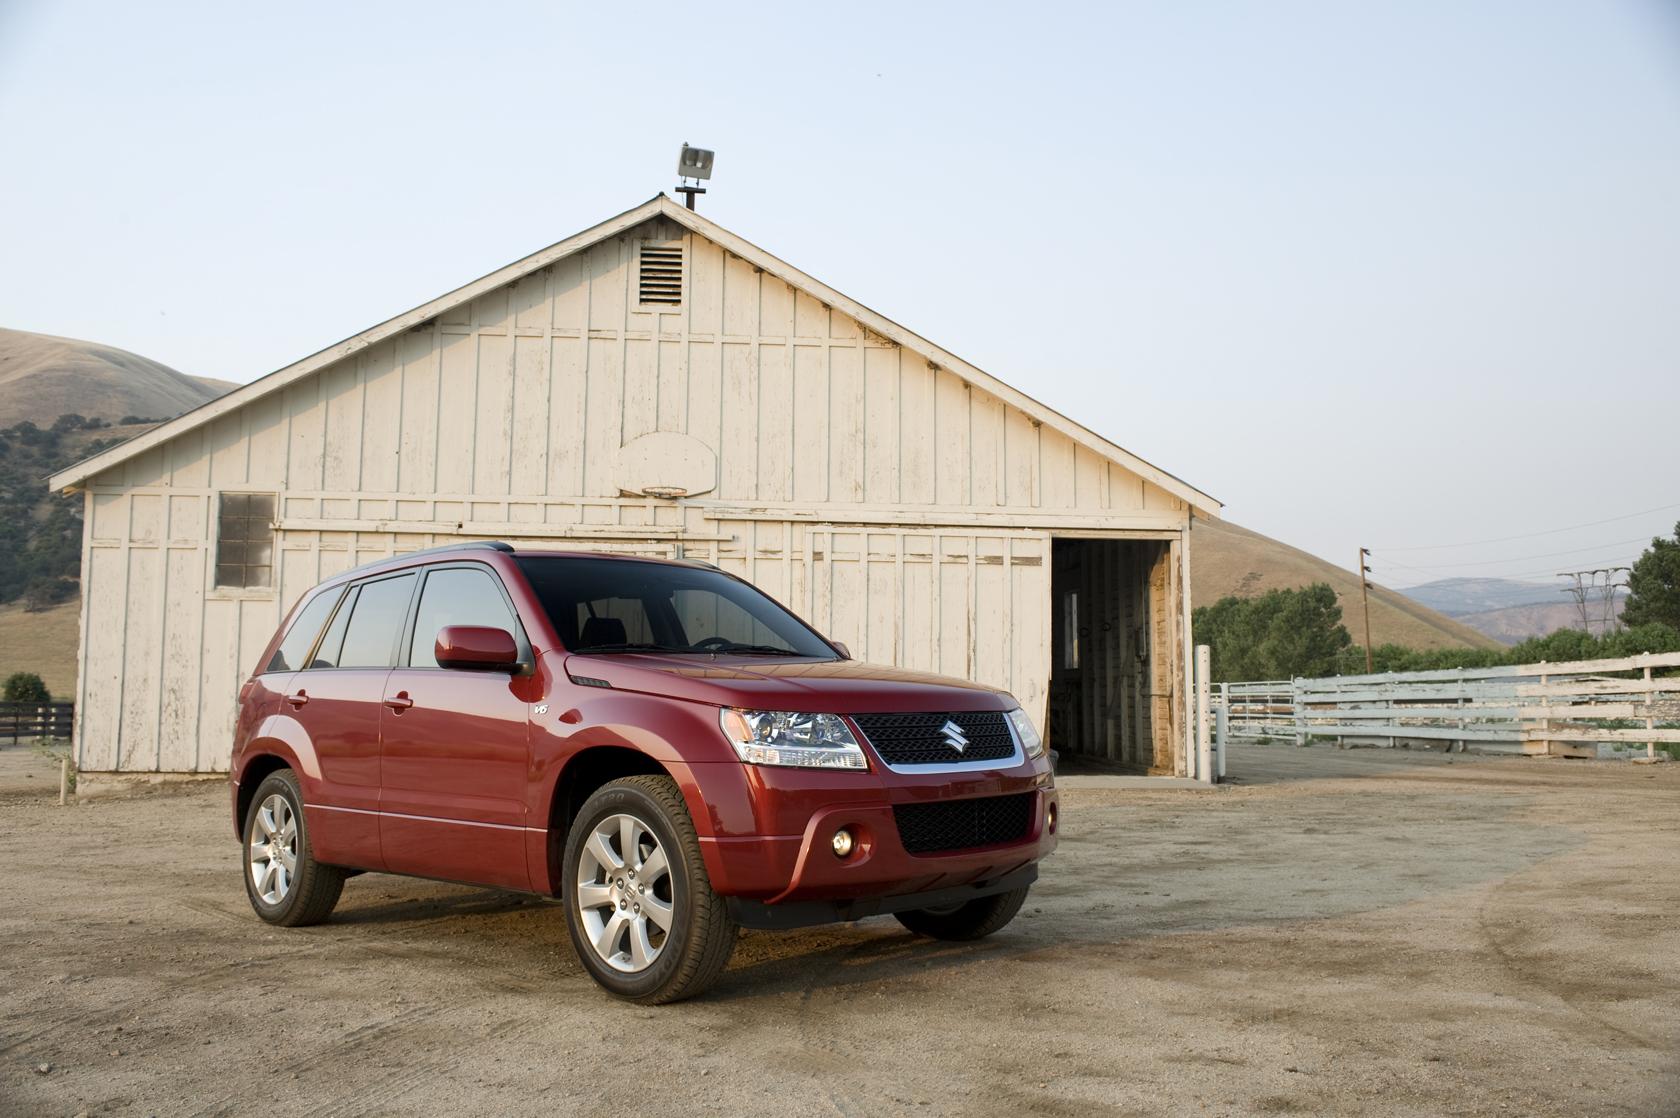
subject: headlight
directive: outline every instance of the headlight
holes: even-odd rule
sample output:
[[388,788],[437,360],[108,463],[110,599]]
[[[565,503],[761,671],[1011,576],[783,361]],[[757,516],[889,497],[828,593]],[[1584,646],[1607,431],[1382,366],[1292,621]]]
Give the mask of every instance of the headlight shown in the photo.
[[1018,707],[1008,712],[1007,716],[1014,728],[1028,758],[1037,758],[1043,756],[1045,751],[1044,744],[1030,718],[1023,709]]
[[760,711],[725,708],[720,711],[720,726],[742,762],[753,764],[813,768],[867,770],[868,763],[858,741],[842,718],[831,714]]

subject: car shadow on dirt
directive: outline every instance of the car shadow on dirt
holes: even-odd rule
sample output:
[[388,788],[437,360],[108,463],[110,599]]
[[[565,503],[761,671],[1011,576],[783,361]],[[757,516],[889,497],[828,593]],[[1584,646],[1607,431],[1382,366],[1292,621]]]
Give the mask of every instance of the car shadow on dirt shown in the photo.
[[[496,916],[550,903],[540,898],[500,890],[438,883],[438,891],[386,900],[356,903],[348,890],[355,888],[353,883],[347,889],[346,897],[351,903],[342,903],[330,918],[332,926],[351,927],[362,925],[399,925],[418,926],[451,919]],[[410,879],[390,877],[386,881],[407,884]]]

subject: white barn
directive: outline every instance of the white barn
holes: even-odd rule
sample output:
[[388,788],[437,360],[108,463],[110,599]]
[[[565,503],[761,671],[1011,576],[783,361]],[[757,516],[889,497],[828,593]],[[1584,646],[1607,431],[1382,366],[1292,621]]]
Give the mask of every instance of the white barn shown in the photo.
[[1218,514],[1215,500],[663,195],[274,373],[52,477],[52,487],[84,493],[83,589],[75,757],[83,772],[212,772],[226,769],[238,688],[285,611],[318,580],[370,559],[467,538],[705,559],[748,578],[864,659],[968,677],[1010,689],[1061,749],[1157,773],[1196,774],[1188,701],[1188,544],[1193,517]]

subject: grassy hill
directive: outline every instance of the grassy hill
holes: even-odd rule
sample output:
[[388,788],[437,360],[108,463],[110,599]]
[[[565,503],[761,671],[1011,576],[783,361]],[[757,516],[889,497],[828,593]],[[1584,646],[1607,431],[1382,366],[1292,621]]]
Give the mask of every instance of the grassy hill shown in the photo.
[[47,492],[46,477],[68,464],[148,430],[153,423],[189,411],[223,394],[232,384],[188,376],[155,361],[106,345],[0,328],[0,678],[19,670],[39,673],[56,698],[75,696],[79,606],[77,581],[81,539],[81,500]]
[[79,599],[74,598],[37,612],[26,611],[21,603],[0,605],[0,681],[18,671],[32,672],[41,676],[54,698],[63,701],[73,700],[76,694]]
[[171,418],[224,394],[232,383],[188,376],[160,363],[117,348],[84,341],[0,328],[0,429],[26,419],[44,428],[52,425],[60,415],[75,414],[116,423],[127,416],[148,419]]
[[[1192,532],[1190,550],[1193,602],[1204,606],[1230,595],[1249,597],[1269,590],[1294,588],[1325,581],[1336,591],[1344,622],[1358,644],[1363,638],[1358,575],[1303,551],[1224,520],[1197,520]],[[1419,649],[1467,647],[1498,648],[1498,641],[1386,588],[1374,587],[1371,594],[1371,632],[1373,644],[1393,643]]]

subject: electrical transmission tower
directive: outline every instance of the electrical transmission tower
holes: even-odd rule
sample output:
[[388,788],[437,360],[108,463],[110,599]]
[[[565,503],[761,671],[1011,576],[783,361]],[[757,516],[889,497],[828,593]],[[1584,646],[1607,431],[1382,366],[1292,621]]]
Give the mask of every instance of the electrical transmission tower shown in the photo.
[[1559,573],[1558,577],[1571,580],[1560,592],[1570,595],[1576,607],[1582,630],[1590,635],[1594,635],[1594,622],[1598,627],[1598,636],[1614,631],[1617,626],[1616,603],[1616,591],[1626,586],[1625,577],[1631,570],[1627,567],[1610,567]]

